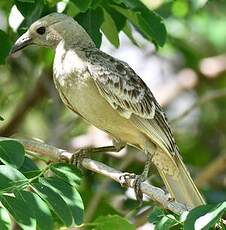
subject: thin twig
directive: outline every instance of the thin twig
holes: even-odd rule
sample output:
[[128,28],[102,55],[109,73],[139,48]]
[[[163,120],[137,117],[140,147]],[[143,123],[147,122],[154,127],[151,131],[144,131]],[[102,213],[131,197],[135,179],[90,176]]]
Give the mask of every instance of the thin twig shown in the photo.
[[47,95],[47,91],[45,85],[42,83],[51,78],[52,74],[47,72],[48,71],[43,71],[43,72],[36,83],[34,87],[24,95],[24,97],[15,109],[14,115],[13,116],[5,126],[1,129],[0,130],[0,136],[10,136],[14,134],[21,122],[25,117],[29,110]]
[[[89,203],[88,203],[85,215],[85,222],[89,222],[91,221],[94,214],[95,213],[98,206],[111,180],[110,178],[106,177],[101,183],[98,187],[98,190],[93,197]],[[134,155],[132,154],[127,154],[123,159],[119,166],[116,168],[121,171],[125,169],[134,159]]]
[[[50,158],[55,161],[61,161],[63,160],[68,162],[72,162],[73,157],[74,153],[61,149],[55,147],[44,143],[32,140],[18,139],[14,139],[24,145],[26,151],[31,151],[39,155],[45,156]],[[190,210],[190,208],[169,198],[169,196],[161,189],[152,185],[148,184],[146,181],[141,184],[141,191],[148,196],[153,200],[159,203],[166,209],[170,210],[175,213],[179,215],[186,211]],[[112,179],[121,184],[122,182],[121,178],[125,174],[120,171],[110,167],[102,163],[88,158],[84,158],[81,162],[81,165],[85,168],[92,171],[106,176]],[[126,183],[128,187],[134,188],[134,179],[127,179]],[[7,139],[5,138],[0,138],[1,139]]]
[[212,179],[226,170],[226,154],[223,154],[221,155],[211,163],[196,177],[195,182],[195,183],[199,188],[204,186],[209,183]]
[[187,116],[190,113],[196,108],[206,103],[207,102],[220,98],[225,97],[226,95],[226,88],[222,88],[224,89],[220,89],[213,91],[202,97],[198,100],[190,107],[177,117],[175,119],[171,120],[171,123],[175,123]]

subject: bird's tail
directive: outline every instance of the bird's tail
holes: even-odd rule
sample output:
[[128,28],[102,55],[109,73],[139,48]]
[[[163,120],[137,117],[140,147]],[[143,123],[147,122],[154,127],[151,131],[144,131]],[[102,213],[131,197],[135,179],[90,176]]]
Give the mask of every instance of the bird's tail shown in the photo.
[[201,205],[205,204],[205,202],[202,196],[198,190],[191,177],[189,172],[183,162],[182,159],[179,154],[175,154],[175,156],[173,156],[174,162],[177,168],[177,175],[176,177],[171,175],[157,166],[157,168],[165,184],[168,191],[171,195],[176,201],[182,203],[191,208],[194,208]]

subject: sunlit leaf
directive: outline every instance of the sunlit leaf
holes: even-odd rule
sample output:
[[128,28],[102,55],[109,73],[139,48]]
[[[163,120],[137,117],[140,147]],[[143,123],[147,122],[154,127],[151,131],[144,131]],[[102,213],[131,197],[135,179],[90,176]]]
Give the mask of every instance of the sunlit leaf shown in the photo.
[[103,9],[104,15],[104,20],[102,26],[101,24],[101,29],[104,33],[105,35],[112,44],[116,47],[120,46],[119,45],[119,40],[118,31],[115,23],[111,16],[107,11]]
[[158,230],[168,230],[172,229],[172,227],[178,224],[177,220],[176,219],[173,215],[169,214],[167,215],[165,215],[156,226],[155,229]]
[[34,183],[32,186],[37,193],[48,205],[55,213],[64,224],[68,227],[72,224],[72,215],[70,210],[68,206],[61,196],[52,189],[40,183]]
[[10,190],[12,190],[17,187],[20,186],[24,185],[28,183],[28,179],[20,172],[14,168],[7,165],[0,165],[0,190],[7,189],[7,191]]
[[25,156],[25,158],[23,164],[19,169],[19,171],[23,173],[27,178],[31,178],[38,175],[41,171],[37,166],[29,157]]
[[14,140],[1,140],[0,143],[0,159],[3,163],[11,166],[17,168],[21,167],[24,161],[24,157],[25,153],[23,145],[18,142]]
[[25,1],[16,0],[14,0],[15,4],[20,12],[25,18],[26,23],[26,26],[29,26],[36,20],[41,16],[44,9],[44,0]]
[[165,215],[164,211],[160,208],[156,206],[155,206],[149,215],[148,219],[150,223],[156,224],[156,223],[160,222],[160,221]]
[[71,165],[64,163],[54,163],[50,165],[50,167],[51,171],[55,173],[55,175],[72,185],[76,187],[78,187],[78,185],[80,185],[82,175],[80,170],[73,165]]
[[139,46],[134,37],[133,36],[132,30],[131,26],[127,23],[126,23],[123,29],[123,31],[132,42],[134,45]]
[[12,222],[10,217],[8,211],[6,211],[6,209],[1,207],[0,210],[0,229],[3,230],[11,230],[12,228]]
[[76,15],[75,19],[79,22],[79,24],[83,26],[83,27],[90,36],[95,43],[97,47],[100,47],[102,38],[102,33],[101,35],[100,28],[102,23],[104,19],[103,18],[103,12],[101,8],[96,8],[95,10],[91,10],[91,9],[84,13],[79,13],[81,14]]
[[153,41],[160,46],[163,46],[165,42],[166,38],[166,29],[163,23],[161,18],[155,13],[145,8],[140,9],[139,7],[135,8],[134,11],[129,10],[118,6],[112,5],[112,9],[113,8],[126,17],[142,32],[145,37],[151,41]]
[[184,224],[184,228],[185,230],[192,229],[190,230],[197,229],[201,229],[206,230],[210,229],[215,226],[216,223],[219,222],[219,221],[222,216],[226,211],[226,202],[221,203],[213,207],[213,205],[207,205],[195,208],[189,213],[186,220]]
[[83,221],[83,217],[84,207],[83,202],[79,193],[76,189],[76,188],[61,180],[57,178],[54,178],[50,177],[52,178],[43,179],[42,178],[41,183],[52,189],[60,195],[64,200],[67,204],[71,211],[75,224],[80,225]]
[[189,212],[189,213],[184,224],[184,230],[195,230],[195,223],[198,218],[205,215],[208,212],[215,206],[213,205],[211,205],[207,204],[209,205],[198,206],[200,207],[195,208]]
[[31,192],[24,191],[20,191],[16,193],[16,197],[19,199],[22,199],[29,207],[31,209],[36,220],[37,226],[40,229],[46,229],[50,230],[54,229],[52,216],[47,204],[36,194]]
[[92,0],[72,0],[72,1],[77,7],[82,12],[86,12],[89,8],[92,2]]
[[36,230],[36,221],[32,211],[28,205],[23,200],[10,196],[4,195],[0,197],[0,198],[2,205],[6,208],[16,221],[23,230]]
[[95,230],[113,230],[111,229],[123,230],[127,229],[131,230],[135,230],[135,225],[132,224],[126,219],[116,215],[108,215],[110,216],[106,216],[98,217],[94,222],[94,224],[96,224]]

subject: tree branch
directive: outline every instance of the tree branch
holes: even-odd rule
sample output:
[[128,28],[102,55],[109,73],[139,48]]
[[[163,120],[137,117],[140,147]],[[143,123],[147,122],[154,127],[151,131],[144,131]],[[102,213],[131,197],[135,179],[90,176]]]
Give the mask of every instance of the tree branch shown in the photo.
[[214,178],[218,175],[225,171],[226,169],[226,155],[225,153],[221,155],[211,163],[196,177],[195,182],[195,183],[199,188],[202,187],[207,184]]
[[206,95],[205,95],[198,100],[190,107],[177,117],[169,122],[171,123],[175,123],[187,116],[190,113],[196,108],[206,103],[207,102],[214,100],[219,98],[226,97],[226,88],[222,88],[224,89],[215,90],[211,92]]
[[[48,157],[52,160],[57,161],[62,161],[72,162],[74,153],[61,149],[55,147],[44,143],[32,140],[19,139],[15,139],[23,145],[28,153],[31,152],[35,153],[39,155]],[[141,183],[141,184],[141,191],[148,196],[154,201],[159,203],[166,209],[170,210],[175,213],[179,215],[186,211],[191,210],[183,204],[177,202],[168,198],[170,197],[161,189],[152,185],[151,185],[146,182]],[[85,168],[92,171],[106,176],[112,179],[121,184],[121,178],[124,174],[120,171],[110,167],[102,163],[88,158],[84,158],[81,162],[81,165]],[[134,179],[129,179],[125,182],[127,182],[128,187],[134,188]],[[5,137],[1,139],[6,139]]]
[[32,108],[41,100],[48,94],[47,90],[44,84],[42,83],[46,81],[46,79],[51,79],[52,75],[53,74],[47,71],[43,71],[41,75],[37,81],[34,87],[26,93],[21,101],[15,109],[13,117],[9,121],[1,130],[0,128],[0,136],[11,136],[17,129],[21,122],[24,118],[29,110]]

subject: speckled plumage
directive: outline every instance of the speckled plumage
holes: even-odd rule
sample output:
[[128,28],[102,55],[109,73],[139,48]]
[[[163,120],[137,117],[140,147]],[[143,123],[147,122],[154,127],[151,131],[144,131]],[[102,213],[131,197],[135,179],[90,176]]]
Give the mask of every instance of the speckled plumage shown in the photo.
[[[150,90],[142,80],[132,69],[128,64],[124,62],[112,57],[96,48],[94,43],[82,27],[70,17],[61,14],[53,13],[35,22],[23,37],[30,36],[34,44],[51,47],[55,49],[56,53],[54,61],[54,81],[62,99],[66,106],[92,124],[108,133],[116,139],[136,147],[142,150],[146,153],[152,155],[152,161],[157,168],[167,188],[171,194],[178,201],[186,204],[192,208],[205,202],[195,186],[184,164],[183,163],[165,115]],[[35,31],[41,25],[45,26],[46,34],[42,35],[37,35]]]

